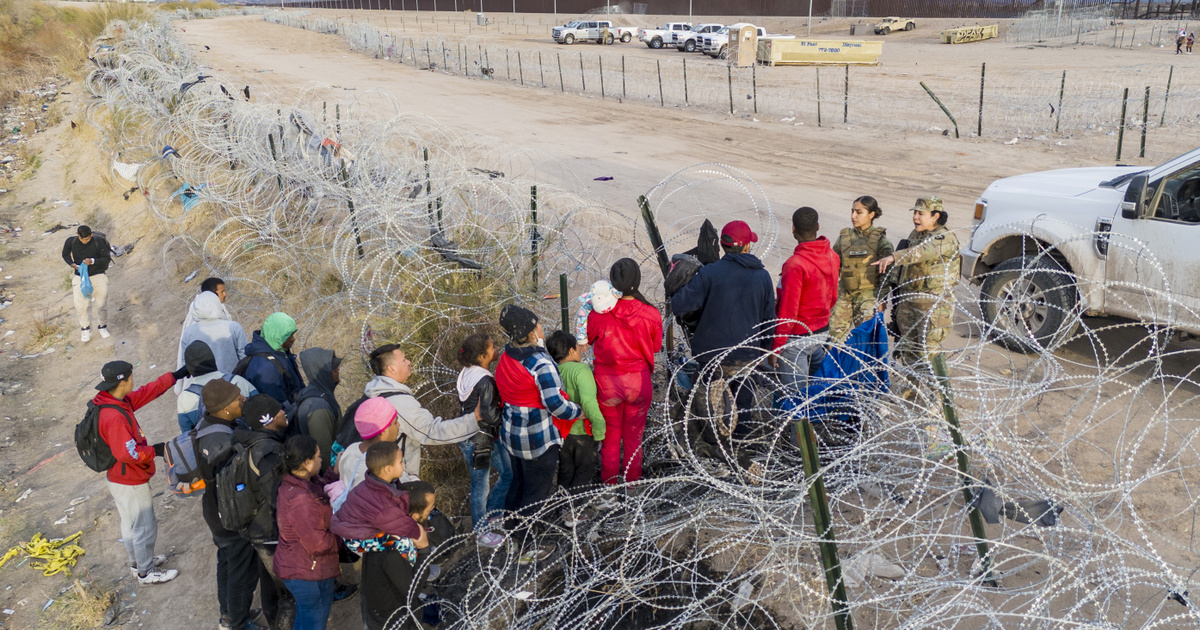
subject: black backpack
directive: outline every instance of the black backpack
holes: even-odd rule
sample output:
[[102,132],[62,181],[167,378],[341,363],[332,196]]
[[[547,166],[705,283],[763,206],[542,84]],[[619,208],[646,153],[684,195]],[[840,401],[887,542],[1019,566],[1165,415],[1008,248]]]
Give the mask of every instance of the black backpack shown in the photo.
[[[311,414],[321,408],[332,409],[315,387],[311,386],[301,391],[294,406],[289,411],[288,435],[309,435],[308,418]],[[340,435],[341,425],[334,431]]]
[[259,483],[260,472],[254,462],[250,449],[236,441],[232,446],[232,454],[216,475],[218,517],[223,527],[231,531],[240,532],[251,524],[266,501],[266,493]]
[[[294,385],[293,380],[287,370],[273,353],[263,352],[245,356],[237,362],[231,374],[245,378],[250,362],[256,357],[260,357],[269,361],[277,370],[289,389]],[[279,401],[282,403],[288,401]]]
[[99,419],[100,409],[105,408],[116,409],[124,415],[128,421],[132,430],[134,425],[132,416],[121,406],[108,404],[98,405],[89,400],[84,418],[77,424],[75,431],[75,441],[77,450],[84,463],[92,470],[96,472],[106,472],[116,465],[117,461],[109,446],[102,438],[99,431]]
[[[363,441],[354,423],[354,416],[359,406],[373,396],[364,395],[348,407],[342,416],[341,423],[337,436],[331,450],[331,466],[336,465],[338,455],[351,445]],[[399,394],[412,395],[407,392],[396,390],[387,390],[373,397],[388,397]]]

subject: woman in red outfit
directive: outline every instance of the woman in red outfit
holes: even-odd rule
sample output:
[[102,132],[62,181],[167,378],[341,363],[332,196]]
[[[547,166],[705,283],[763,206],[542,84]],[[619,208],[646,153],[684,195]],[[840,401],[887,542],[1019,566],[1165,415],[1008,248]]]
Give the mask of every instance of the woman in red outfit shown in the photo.
[[610,282],[623,296],[612,310],[605,313],[592,312],[588,318],[588,339],[595,352],[594,373],[597,385],[599,406],[606,422],[606,433],[601,449],[601,479],[610,484],[641,479],[642,469],[642,439],[653,394],[651,379],[655,353],[661,349],[663,334],[662,316],[659,310],[648,302],[640,292],[640,268],[634,260],[623,257],[610,268]]
[[277,548],[273,561],[274,570],[295,598],[297,610],[293,630],[325,630],[333,599],[336,578],[340,575],[338,541],[331,531],[332,508],[323,490],[324,479],[320,479],[317,474],[321,466],[321,459],[317,443],[309,436],[299,435],[289,438],[285,445],[283,463],[288,473],[282,476],[278,492],[276,512],[279,535]]

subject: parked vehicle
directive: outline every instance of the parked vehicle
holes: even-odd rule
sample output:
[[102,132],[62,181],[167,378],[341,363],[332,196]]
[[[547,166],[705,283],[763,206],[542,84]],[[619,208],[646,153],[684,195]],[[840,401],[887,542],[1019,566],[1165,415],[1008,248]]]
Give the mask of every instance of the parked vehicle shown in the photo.
[[915,29],[915,21],[911,18],[887,17],[881,22],[875,25],[874,29],[875,35],[886,35],[892,32],[901,30],[908,31]]
[[1079,314],[1112,315],[1173,326],[1188,333],[1200,333],[1200,246],[1200,148],[1153,168],[1126,166],[1056,170],[1001,179],[991,184],[977,201],[971,238],[963,250],[963,276],[982,286],[978,305],[999,343],[1013,350],[1036,352],[1072,335]]
[[652,49],[661,49],[665,45],[673,45],[675,40],[679,34],[690,31],[692,27],[691,23],[681,22],[670,22],[658,27],[654,29],[638,29],[638,39]]
[[692,30],[678,33],[674,42],[674,44],[679,52],[694,52],[700,49],[701,45],[700,39],[703,35],[714,33],[725,27],[721,24],[701,24],[693,27]]
[[[713,33],[702,36],[702,49],[704,53],[716,58],[726,59],[728,52],[728,34],[730,30],[739,31],[746,26],[753,26],[747,23],[738,23],[720,29]],[[771,39],[795,39],[795,35],[784,35],[766,34],[764,27],[756,27],[758,40]]]
[[617,41],[628,43],[633,39],[635,29],[626,27],[614,27],[610,21],[577,20],[552,29],[552,36],[555,42],[569,45],[579,41],[593,41],[604,44],[611,44]]

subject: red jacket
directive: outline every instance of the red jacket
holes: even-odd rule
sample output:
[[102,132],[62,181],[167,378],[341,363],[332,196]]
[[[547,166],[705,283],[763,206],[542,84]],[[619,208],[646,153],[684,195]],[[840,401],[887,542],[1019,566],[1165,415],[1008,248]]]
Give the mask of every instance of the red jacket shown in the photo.
[[615,374],[638,373],[653,369],[655,353],[662,349],[663,335],[662,315],[658,309],[634,299],[621,299],[613,309],[606,313],[589,313],[587,331],[589,344],[593,345],[595,356],[594,370],[596,374]]
[[383,480],[368,472],[363,481],[354,487],[343,504],[333,517],[331,530],[338,536],[347,540],[361,540],[374,538],[382,533],[403,538],[416,539],[420,537],[420,526],[409,514],[409,493]]
[[122,408],[132,417],[132,422],[118,410],[103,408],[99,410],[99,434],[112,452],[118,463],[107,471],[107,481],[124,485],[140,485],[148,482],[155,473],[155,451],[149,444],[133,413],[155,399],[174,386],[176,378],[167,373],[131,392],[123,400],[118,400],[106,391],[98,392],[91,402],[97,405],[114,405]]
[[832,307],[837,299],[838,276],[840,268],[840,258],[832,249],[828,239],[822,236],[815,240],[797,244],[792,256],[783,264],[777,300],[777,316],[782,322],[777,325],[774,346],[776,350],[785,345],[789,336],[809,334],[828,327]]
[[332,509],[319,481],[303,480],[289,473],[283,475],[278,492],[276,511],[279,534],[277,547],[273,562],[273,568],[279,579],[290,580],[322,581],[340,575],[338,548],[338,540],[331,530]]

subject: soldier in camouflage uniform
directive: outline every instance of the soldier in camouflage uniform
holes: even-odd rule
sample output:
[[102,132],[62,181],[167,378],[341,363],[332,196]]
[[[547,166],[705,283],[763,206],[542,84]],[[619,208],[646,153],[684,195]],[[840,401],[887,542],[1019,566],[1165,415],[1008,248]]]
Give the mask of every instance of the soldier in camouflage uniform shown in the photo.
[[880,276],[878,268],[872,263],[893,253],[893,246],[887,238],[885,228],[873,226],[873,221],[883,214],[877,201],[869,196],[862,196],[853,202],[851,215],[852,227],[842,229],[832,249],[841,257],[838,292],[838,298],[832,310],[830,324],[830,334],[833,341],[839,343],[845,340],[852,328],[873,317],[879,296]]
[[891,264],[897,267],[890,277],[895,278],[895,286],[889,294],[895,305],[894,320],[899,336],[894,353],[896,360],[907,365],[913,365],[928,359],[931,355],[940,351],[940,345],[951,328],[954,305],[953,291],[960,275],[961,259],[958,239],[945,226],[948,216],[939,197],[920,197],[913,208],[914,231],[908,236],[908,246],[877,262],[880,273],[885,273]]

